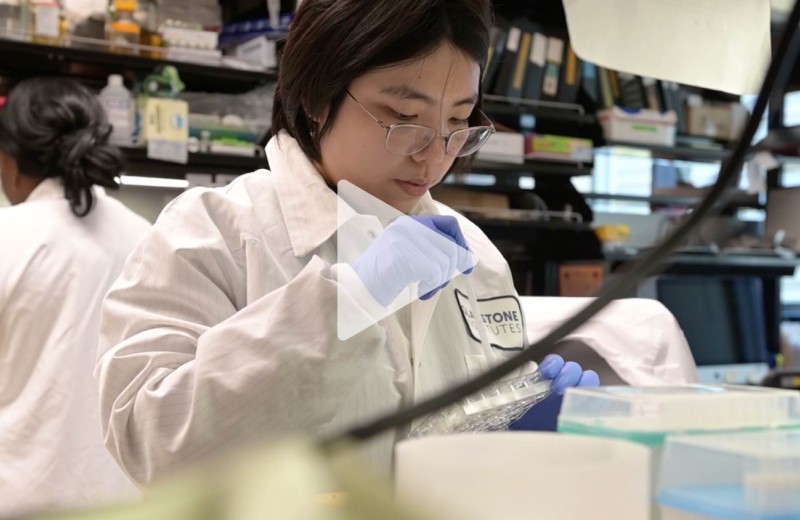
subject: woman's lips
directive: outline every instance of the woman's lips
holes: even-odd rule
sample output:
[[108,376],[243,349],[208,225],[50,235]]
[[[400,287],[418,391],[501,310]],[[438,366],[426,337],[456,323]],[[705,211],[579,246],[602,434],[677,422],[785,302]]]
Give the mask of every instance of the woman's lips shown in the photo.
[[427,193],[429,189],[430,185],[427,183],[421,183],[409,181],[399,180],[395,180],[395,181],[401,189],[411,196],[416,197],[420,197]]

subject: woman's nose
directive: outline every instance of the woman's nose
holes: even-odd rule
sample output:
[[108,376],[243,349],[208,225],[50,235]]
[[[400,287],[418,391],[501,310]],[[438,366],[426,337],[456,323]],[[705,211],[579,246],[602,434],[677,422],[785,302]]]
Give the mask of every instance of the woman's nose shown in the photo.
[[436,136],[425,148],[413,156],[415,160],[428,162],[430,164],[438,164],[442,162],[446,155],[446,138],[441,136]]

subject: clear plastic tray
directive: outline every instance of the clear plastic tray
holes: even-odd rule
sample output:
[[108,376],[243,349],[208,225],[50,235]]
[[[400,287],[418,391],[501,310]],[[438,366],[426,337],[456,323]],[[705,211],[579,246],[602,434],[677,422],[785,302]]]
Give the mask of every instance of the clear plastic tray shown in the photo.
[[662,520],[674,518],[721,518],[732,520],[795,520],[800,518],[800,431],[764,431],[759,432],[698,436],[677,436],[668,438],[665,446],[659,479],[657,501],[662,508]]
[[558,422],[558,431],[624,438],[652,446],[662,446],[667,433],[702,433],[726,431],[741,431],[783,428],[800,428],[800,392],[795,391],[731,385],[689,385],[680,387],[609,387],[569,389],[565,396]]
[[459,433],[471,433],[503,430],[518,419],[534,405],[548,396],[551,392],[551,380],[544,379],[537,370],[515,378],[500,381],[466,398],[459,403],[452,405],[426,417],[412,430],[410,437]]

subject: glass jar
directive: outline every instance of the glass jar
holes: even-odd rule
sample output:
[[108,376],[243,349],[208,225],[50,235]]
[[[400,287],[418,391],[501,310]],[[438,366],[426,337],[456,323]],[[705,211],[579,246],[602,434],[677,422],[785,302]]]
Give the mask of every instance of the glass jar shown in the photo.
[[138,46],[141,42],[141,27],[134,17],[137,5],[136,0],[115,0],[114,5],[113,18],[108,26],[107,35],[110,51],[115,53],[139,55]]

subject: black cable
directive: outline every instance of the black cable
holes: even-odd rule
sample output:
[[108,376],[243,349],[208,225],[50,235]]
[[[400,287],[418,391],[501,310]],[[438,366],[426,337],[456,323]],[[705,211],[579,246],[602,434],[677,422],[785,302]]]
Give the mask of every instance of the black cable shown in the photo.
[[600,293],[598,297],[542,339],[513,357],[483,373],[475,379],[447,390],[422,402],[381,417],[365,425],[353,428],[343,433],[323,439],[323,447],[349,439],[365,440],[383,432],[407,424],[420,417],[434,412],[459,401],[493,383],[534,359],[541,352],[546,352],[556,343],[582,325],[612,301],[629,293],[646,276],[656,269],[688,236],[705,216],[712,212],[727,188],[737,176],[766,108],[770,94],[777,83],[785,81],[796,59],[797,47],[790,45],[800,22],[800,0],[794,5],[776,51],[766,74],[752,113],[739,139],[732,144],[733,152],[722,164],[719,177],[706,196],[684,224],[678,228],[660,244],[633,264],[626,275]]

